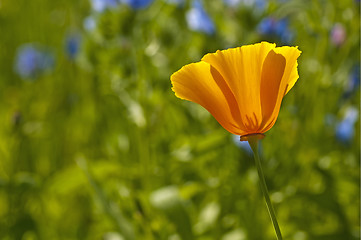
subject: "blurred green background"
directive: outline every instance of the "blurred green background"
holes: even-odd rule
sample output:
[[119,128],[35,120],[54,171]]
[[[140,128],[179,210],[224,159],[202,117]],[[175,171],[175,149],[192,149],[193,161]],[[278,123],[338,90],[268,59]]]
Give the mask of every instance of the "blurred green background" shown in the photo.
[[193,240],[231,240],[276,239],[258,183],[257,173],[249,149],[219,125],[207,111],[193,103],[177,99],[171,90],[170,75],[186,64],[199,61],[204,54],[218,50],[264,41],[276,42],[278,46],[286,45],[298,46],[303,53],[299,59],[299,81],[284,99],[278,120],[262,142],[261,156],[268,186],[284,239],[305,240],[343,240],[360,238],[360,131],[359,117],[360,97],[360,1],[280,0],[276,1],[246,0],[179,1],[163,0],[83,0],[79,1],[67,0],[0,0],[0,239],[93,239],[116,240],[140,239]]

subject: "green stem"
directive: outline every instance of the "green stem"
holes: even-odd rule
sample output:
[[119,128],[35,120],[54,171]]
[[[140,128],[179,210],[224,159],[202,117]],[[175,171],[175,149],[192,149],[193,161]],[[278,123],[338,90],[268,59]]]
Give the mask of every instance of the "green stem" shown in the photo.
[[276,233],[277,237],[278,240],[282,240],[282,236],[276,217],[275,212],[270,199],[266,183],[261,165],[260,157],[259,156],[258,151],[259,139],[256,138],[258,137],[252,137],[248,139],[248,141],[253,151],[254,155],[254,157],[260,181],[260,185],[265,199],[266,204],[273,226]]

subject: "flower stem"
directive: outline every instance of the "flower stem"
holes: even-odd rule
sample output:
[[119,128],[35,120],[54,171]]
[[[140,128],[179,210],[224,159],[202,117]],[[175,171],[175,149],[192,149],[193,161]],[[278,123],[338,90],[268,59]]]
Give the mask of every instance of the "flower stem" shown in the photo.
[[282,240],[282,236],[276,217],[269,195],[266,183],[261,165],[260,159],[258,151],[259,139],[256,137],[247,139],[253,151],[256,165],[260,182],[261,189],[264,196],[267,208],[276,234],[278,240]]

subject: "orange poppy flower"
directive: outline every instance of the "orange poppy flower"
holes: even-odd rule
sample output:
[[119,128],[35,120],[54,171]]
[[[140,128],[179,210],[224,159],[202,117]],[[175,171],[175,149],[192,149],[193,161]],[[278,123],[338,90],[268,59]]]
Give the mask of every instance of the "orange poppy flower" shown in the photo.
[[216,52],[205,55],[200,62],[192,63],[185,66],[171,76],[172,89],[177,97],[197,103],[206,108],[226,130],[234,134],[241,135],[241,140],[247,140],[247,136],[257,134],[261,136],[275,124],[279,111],[282,99],[294,85],[299,77],[297,69],[298,64],[297,59],[301,53],[297,47],[276,47],[276,45],[266,42],[262,42],[252,45],[248,45]]

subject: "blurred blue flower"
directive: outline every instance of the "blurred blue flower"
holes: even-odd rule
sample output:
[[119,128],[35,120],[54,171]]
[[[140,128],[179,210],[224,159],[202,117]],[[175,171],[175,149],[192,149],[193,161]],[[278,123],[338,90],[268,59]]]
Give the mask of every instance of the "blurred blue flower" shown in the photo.
[[185,1],[186,0],[166,0],[166,1],[168,4],[177,5],[179,6],[184,5]]
[[360,84],[360,64],[356,64],[358,65],[355,65],[353,69],[350,77],[349,86],[350,89],[355,90]]
[[19,74],[22,78],[27,79],[33,79],[42,73],[48,70],[51,70],[54,64],[54,59],[53,55],[49,52],[44,50],[41,50],[32,44],[25,44],[18,48],[14,66],[15,72]]
[[102,12],[107,9],[116,8],[119,3],[119,1],[117,0],[91,0],[91,4],[94,11],[98,12]]
[[257,10],[264,10],[266,6],[267,2],[264,0],[223,0],[223,1],[225,4],[226,5],[233,8],[234,7],[236,7],[242,4],[244,6],[251,7]]
[[215,27],[213,21],[205,11],[202,4],[199,0],[195,0],[192,5],[192,7],[186,14],[186,18],[188,25],[188,26],[191,30],[196,31],[203,32],[210,35],[214,33],[215,31]]
[[343,25],[339,23],[336,23],[333,27],[330,34],[331,43],[338,47],[342,46],[345,41],[346,37],[346,31]]
[[236,146],[243,150],[246,153],[251,156],[253,155],[253,152],[248,142],[249,141],[240,141],[240,136],[238,135],[232,135],[232,139]]
[[274,34],[276,27],[276,20],[272,18],[268,17],[269,18],[264,18],[258,25],[258,30],[260,34],[265,35],[269,35]]
[[85,18],[83,22],[83,26],[85,30],[89,31],[89,32],[94,30],[96,27],[96,21],[93,16],[89,16]]
[[354,128],[352,124],[350,122],[346,121],[343,121],[337,125],[336,130],[336,136],[338,140],[342,142],[347,143],[353,138],[354,134]]
[[265,18],[259,23],[258,28],[258,32],[262,35],[264,35],[272,37],[276,37],[280,39],[283,43],[287,43],[288,44],[292,41],[293,37],[293,33],[290,30],[288,25],[289,25],[288,21],[286,18],[280,19],[282,20],[277,20],[271,17],[266,17],[268,18]]
[[256,8],[260,10],[264,10],[266,8],[268,1],[264,0],[254,0],[252,5],[256,7]]
[[354,126],[356,122],[358,119],[359,113],[357,109],[353,107],[352,107],[348,109],[347,110],[343,119],[340,123],[336,125],[336,139],[344,143],[350,143],[350,142],[354,136]]
[[243,1],[241,0],[224,0],[225,5],[229,6],[230,7],[236,7]]
[[74,34],[74,33],[68,35],[65,40],[65,50],[70,59],[74,59],[79,51],[80,47],[81,38],[79,34]]
[[360,66],[359,64],[354,66],[349,77],[349,80],[346,86],[345,87],[345,91],[343,95],[343,98],[347,98],[351,96],[355,91],[359,90],[360,80]]
[[121,2],[126,4],[132,8],[136,10],[145,8],[149,6],[154,0],[120,0]]

